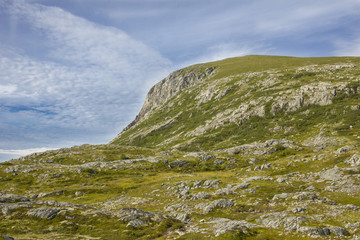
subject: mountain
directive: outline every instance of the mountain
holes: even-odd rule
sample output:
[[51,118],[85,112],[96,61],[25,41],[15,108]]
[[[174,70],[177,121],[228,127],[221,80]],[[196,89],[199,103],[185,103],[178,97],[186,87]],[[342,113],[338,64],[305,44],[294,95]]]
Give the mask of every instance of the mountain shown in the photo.
[[174,72],[151,88],[138,115],[121,133],[107,145],[83,145],[35,154],[2,163],[0,167],[0,234],[18,239],[248,239],[294,239],[331,238],[360,239],[360,57],[299,58],[276,56],[246,56],[190,66]]

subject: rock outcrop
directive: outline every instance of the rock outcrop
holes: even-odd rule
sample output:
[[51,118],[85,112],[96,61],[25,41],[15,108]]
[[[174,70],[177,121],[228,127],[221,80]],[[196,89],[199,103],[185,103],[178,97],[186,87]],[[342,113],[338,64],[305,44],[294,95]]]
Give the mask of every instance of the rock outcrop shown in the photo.
[[160,106],[180,92],[194,85],[208,77],[214,73],[216,67],[211,67],[201,71],[195,68],[185,69],[175,71],[168,76],[164,79],[152,87],[146,96],[145,101],[139,113],[136,117],[134,121],[129,124],[123,131],[125,131],[137,124],[137,123],[148,116],[153,109]]

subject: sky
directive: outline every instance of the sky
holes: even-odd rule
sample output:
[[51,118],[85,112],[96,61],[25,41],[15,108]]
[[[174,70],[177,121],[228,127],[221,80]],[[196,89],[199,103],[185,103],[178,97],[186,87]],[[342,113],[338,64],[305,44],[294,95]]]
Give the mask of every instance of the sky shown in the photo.
[[88,143],[93,144],[107,143],[135,118],[142,105],[148,90],[172,71],[192,64],[220,60],[225,58],[253,54],[280,55],[304,57],[319,56],[360,56],[360,0],[187,0],[0,0],[0,162],[35,152]]

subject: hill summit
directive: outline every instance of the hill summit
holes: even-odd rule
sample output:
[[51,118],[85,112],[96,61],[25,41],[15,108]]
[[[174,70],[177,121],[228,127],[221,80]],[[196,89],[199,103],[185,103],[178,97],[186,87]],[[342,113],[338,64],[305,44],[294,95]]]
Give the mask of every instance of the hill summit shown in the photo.
[[0,197],[0,234],[18,239],[259,239],[294,239],[331,238],[360,239],[360,58],[353,57],[300,58],[276,56],[246,56],[190,66],[174,72],[151,88],[138,115],[121,133],[107,145],[86,145],[35,154],[2,163],[0,167],[1,192]]

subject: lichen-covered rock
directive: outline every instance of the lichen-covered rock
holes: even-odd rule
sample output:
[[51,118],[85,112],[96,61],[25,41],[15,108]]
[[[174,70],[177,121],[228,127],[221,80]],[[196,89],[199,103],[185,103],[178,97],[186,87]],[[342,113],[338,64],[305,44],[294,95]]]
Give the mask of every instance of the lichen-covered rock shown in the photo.
[[211,197],[211,194],[207,192],[203,191],[201,192],[199,192],[195,194],[192,194],[190,200],[201,200]]
[[171,165],[169,166],[174,166],[181,167],[187,164],[187,162],[186,161],[181,159],[182,160],[176,160],[169,163]]
[[136,228],[143,226],[146,224],[144,221],[137,219],[130,221],[127,225],[127,227],[131,227]]
[[274,212],[276,213],[271,213],[263,215],[262,215],[258,221],[262,223],[265,227],[272,228],[276,229],[283,228],[288,231],[296,231],[300,226],[303,222],[307,222],[308,221],[306,218],[302,217],[292,216],[287,212]]
[[244,182],[239,184],[238,184],[232,187],[232,190],[235,191],[239,189],[247,189],[250,185],[250,183]]
[[328,235],[333,234],[336,236],[342,237],[345,236],[349,235],[347,231],[344,228],[336,226],[324,227],[319,228],[315,227],[308,227],[305,226],[298,228],[298,232],[304,233],[310,235]]
[[0,203],[7,202],[16,202],[21,201],[19,202],[29,201],[29,198],[15,194],[9,193],[0,193]]
[[206,205],[203,209],[203,213],[205,214],[210,212],[216,208],[226,208],[231,207],[235,204],[234,203],[232,200],[226,199],[217,199],[219,200],[215,200],[208,205]]
[[330,230],[327,228],[321,228],[313,227],[303,226],[298,228],[298,232],[303,233],[310,235],[330,235]]
[[61,191],[45,192],[47,193],[43,192],[38,194],[37,197],[37,198],[41,198],[53,195],[57,196],[62,195],[66,192],[63,190],[59,190]]
[[204,181],[202,185],[203,188],[218,188],[220,183],[222,183],[222,181],[218,179],[214,180],[209,179],[209,180]]
[[273,196],[272,200],[274,200],[285,199],[289,197],[289,194],[287,193],[280,193],[282,194],[277,194]]
[[140,121],[147,117],[151,114],[151,110],[161,105],[171,98],[178,94],[181,91],[196,84],[198,82],[203,80],[214,72],[215,67],[210,67],[201,72],[192,69],[185,73],[181,70],[174,71],[171,74],[151,88],[147,95],[144,103],[139,113],[136,117],[134,121],[127,126],[123,131],[127,130],[138,123]]
[[140,209],[132,208],[124,208],[114,213],[114,216],[118,217],[121,221],[126,222],[128,222],[137,219],[144,221],[151,221],[160,222],[169,217],[169,216],[166,215],[162,213],[156,213],[145,211]]
[[342,170],[336,167],[331,169],[321,171],[319,174],[320,179],[324,181],[326,180],[335,181],[339,181],[343,179],[343,175]]
[[355,147],[351,146],[350,146],[346,145],[348,146],[344,146],[340,148],[338,148],[335,152],[335,154],[342,154],[347,152],[353,149]]
[[346,229],[343,228],[338,226],[330,226],[332,227],[328,227],[328,228],[332,234],[336,235],[337,236],[345,236],[349,235],[349,234]]
[[0,239],[5,240],[14,240],[14,238],[7,236],[0,236]]
[[360,154],[355,154],[353,155],[352,155],[350,159],[346,160],[345,163],[347,163],[351,165],[352,166],[359,166],[360,164]]
[[34,170],[31,166],[23,165],[13,165],[15,166],[10,166],[5,169],[4,172],[5,173],[14,173],[18,172],[27,173],[25,174],[33,172]]
[[234,220],[232,220],[224,218],[216,218],[213,220],[206,223],[211,224],[211,228],[213,229],[214,234],[216,237],[230,231],[241,230],[245,231],[248,229],[252,228],[259,227],[259,226],[255,224],[251,224],[243,220],[238,220],[240,221]]
[[8,216],[10,215],[12,211],[19,209],[24,209],[33,207],[31,206],[33,205],[29,202],[17,202],[15,203],[4,203],[0,204],[0,214],[1,212],[4,216]]
[[32,217],[40,218],[42,219],[46,219],[50,220],[56,217],[56,216],[60,210],[55,208],[52,208],[42,207],[40,208],[32,209],[27,212],[27,216]]

